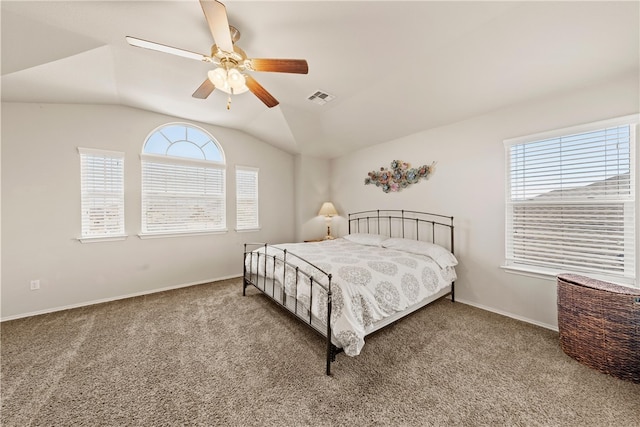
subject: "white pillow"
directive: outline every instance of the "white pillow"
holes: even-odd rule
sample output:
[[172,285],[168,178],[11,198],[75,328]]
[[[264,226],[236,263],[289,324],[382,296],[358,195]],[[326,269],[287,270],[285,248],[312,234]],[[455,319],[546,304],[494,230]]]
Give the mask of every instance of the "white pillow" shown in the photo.
[[433,243],[401,238],[390,238],[383,241],[381,246],[387,248],[398,250],[430,257],[439,264],[441,268],[452,267],[458,264],[458,262],[454,255],[448,250],[443,247]]
[[354,243],[365,245],[374,246],[380,246],[381,243],[389,237],[377,234],[355,233],[354,233],[343,236],[343,238]]

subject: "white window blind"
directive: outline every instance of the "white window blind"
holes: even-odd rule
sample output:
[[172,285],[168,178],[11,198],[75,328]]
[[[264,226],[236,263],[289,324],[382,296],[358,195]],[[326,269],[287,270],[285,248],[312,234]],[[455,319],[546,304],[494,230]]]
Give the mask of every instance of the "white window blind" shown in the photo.
[[158,161],[142,160],[142,191],[143,233],[180,233],[214,231],[224,230],[226,222],[225,187],[225,168],[207,165],[202,162],[194,162],[190,165],[186,162],[170,161]]
[[259,228],[258,191],[258,169],[242,167],[236,167],[236,229],[241,230],[255,229]]
[[77,148],[80,155],[81,173],[81,239],[120,237],[125,236],[124,213],[124,153],[82,148]]
[[635,284],[636,271],[635,238],[636,234],[635,141],[637,117],[633,116],[575,128],[539,139],[533,138],[505,141],[507,165],[506,259],[507,265],[549,269],[555,272],[570,272],[591,273],[597,277],[629,284]]

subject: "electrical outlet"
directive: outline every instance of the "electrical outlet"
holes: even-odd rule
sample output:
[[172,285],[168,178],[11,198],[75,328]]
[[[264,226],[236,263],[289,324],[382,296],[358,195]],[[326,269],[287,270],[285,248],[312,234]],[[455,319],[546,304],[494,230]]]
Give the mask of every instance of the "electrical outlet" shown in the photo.
[[40,280],[38,279],[34,280],[31,280],[30,283],[30,289],[33,290],[39,290],[40,288]]

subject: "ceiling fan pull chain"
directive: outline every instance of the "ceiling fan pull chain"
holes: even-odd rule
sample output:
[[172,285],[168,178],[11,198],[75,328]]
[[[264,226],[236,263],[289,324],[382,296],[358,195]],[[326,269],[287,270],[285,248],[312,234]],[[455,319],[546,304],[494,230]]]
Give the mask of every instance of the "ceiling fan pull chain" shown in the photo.
[[233,93],[233,89],[231,89],[231,92],[228,97],[227,104],[227,110],[230,110],[231,104],[231,94]]

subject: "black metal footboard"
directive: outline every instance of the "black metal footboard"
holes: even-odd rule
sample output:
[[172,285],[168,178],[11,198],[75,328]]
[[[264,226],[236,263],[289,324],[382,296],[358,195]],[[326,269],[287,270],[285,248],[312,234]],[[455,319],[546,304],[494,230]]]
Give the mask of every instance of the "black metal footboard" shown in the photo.
[[[295,318],[308,326],[326,339],[326,374],[331,376],[331,364],[342,349],[336,347],[331,340],[331,328],[332,296],[331,283],[332,275],[304,259],[284,249],[264,243],[246,243],[244,247],[243,296],[246,295],[246,288],[251,285],[289,312]],[[326,298],[326,322],[322,322],[312,312],[314,292]],[[299,286],[309,286],[309,297],[308,301],[301,302],[297,297]],[[301,262],[308,266],[304,271],[293,262]],[[308,270],[315,273],[309,275]]]

